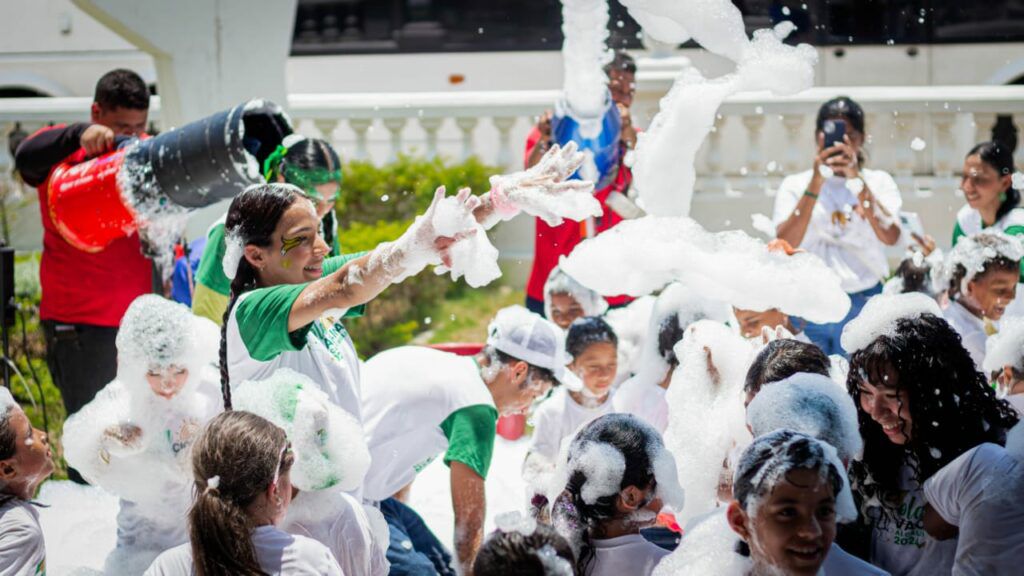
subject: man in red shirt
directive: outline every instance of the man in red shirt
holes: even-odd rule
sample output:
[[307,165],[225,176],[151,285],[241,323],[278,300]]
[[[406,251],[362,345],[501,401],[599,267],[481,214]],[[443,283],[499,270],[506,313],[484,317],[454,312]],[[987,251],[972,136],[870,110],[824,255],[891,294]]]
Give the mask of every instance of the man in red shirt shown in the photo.
[[[129,304],[138,296],[153,291],[152,263],[144,257],[138,234],[119,239],[98,252],[87,252],[74,247],[63,238],[51,218],[48,203],[49,178],[54,167],[64,162],[77,163],[112,150],[117,137],[142,135],[147,123],[150,92],[142,79],[132,71],[119,69],[107,73],[97,82],[90,122],[44,128],[23,141],[16,152],[16,167],[26,183],[37,187],[44,232],[40,279],[42,290],[40,315],[47,345],[47,363],[54,382],[61,392],[66,411],[70,415],[89,402],[102,387],[116,377],[116,356],[115,337],[122,317]],[[69,469],[69,476],[78,482],[82,481],[78,473]]]
[[[609,80],[608,87],[621,116],[620,151],[618,166],[595,184],[595,196],[604,209],[602,215],[591,222],[578,222],[567,220],[557,227],[550,227],[540,219],[536,220],[534,259],[526,291],[526,305],[530,310],[543,316],[544,285],[551,271],[558,263],[559,258],[570,253],[584,239],[601,233],[619,223],[623,218],[608,205],[609,197],[616,193],[626,195],[632,183],[631,171],[623,163],[625,153],[636,146],[637,133],[631,122],[630,109],[635,92],[636,63],[626,52],[617,52],[614,59],[604,68]],[[537,163],[552,144],[551,111],[544,113],[528,136],[525,151],[525,166],[530,167]],[[613,306],[625,304],[629,299],[625,297],[609,297],[608,302]]]

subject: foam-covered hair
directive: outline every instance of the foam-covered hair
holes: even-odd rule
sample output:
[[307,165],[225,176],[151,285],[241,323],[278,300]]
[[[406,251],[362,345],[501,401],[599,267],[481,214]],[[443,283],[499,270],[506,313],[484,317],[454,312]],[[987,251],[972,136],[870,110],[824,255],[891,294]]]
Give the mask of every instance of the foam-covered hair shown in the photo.
[[863,449],[863,442],[860,436],[856,407],[844,388],[830,377],[811,373],[797,373],[785,379],[765,385],[747,408],[747,421],[755,438],[784,428],[805,434],[834,446],[841,460],[848,462],[858,457]]
[[254,413],[282,428],[291,442],[295,460],[291,475],[293,484],[301,490],[312,491],[336,487],[344,491],[352,491],[360,486],[370,463],[370,457],[360,424],[354,417],[330,401],[325,393],[307,376],[283,367],[265,380],[241,382],[233,392],[233,408]]
[[608,307],[607,303],[601,295],[578,282],[562,270],[560,266],[555,266],[549,275],[545,283],[543,291],[544,297],[544,307],[545,317],[550,319],[552,315],[551,302],[551,294],[566,294],[573,298],[582,308],[585,316],[598,316],[604,313]]
[[858,316],[849,322],[842,331],[841,342],[843,348],[850,354],[865,348],[881,336],[890,336],[895,335],[898,321],[905,318],[912,319],[926,313],[942,318],[942,312],[934,299],[922,293],[903,293],[905,294],[881,295],[871,298],[865,305]]
[[734,474],[733,493],[735,498],[745,510],[754,511],[780,482],[784,480],[791,471],[805,469],[817,471],[823,479],[832,485],[835,497],[837,518],[842,522],[855,521],[857,514],[845,470],[837,455],[835,448],[810,436],[789,430],[778,430],[754,439],[743,453]]
[[128,308],[123,318],[116,339],[116,344],[120,361],[162,366],[181,363],[189,351],[192,328],[192,313],[186,306],[152,294],[146,294],[135,299]]
[[933,275],[936,291],[945,291],[966,293],[967,284],[997,262],[1007,268],[1015,268],[1024,257],[1024,245],[1017,237],[1008,235],[999,230],[992,229],[982,231],[970,236],[962,237],[950,251],[939,269]]

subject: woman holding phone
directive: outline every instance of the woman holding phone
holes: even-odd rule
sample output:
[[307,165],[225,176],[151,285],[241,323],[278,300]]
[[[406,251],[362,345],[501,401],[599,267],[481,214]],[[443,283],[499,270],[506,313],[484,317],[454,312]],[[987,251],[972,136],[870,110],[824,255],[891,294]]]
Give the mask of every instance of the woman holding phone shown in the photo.
[[884,249],[898,241],[901,233],[898,217],[903,200],[892,176],[884,171],[866,169],[863,145],[865,141],[865,115],[861,106],[848,97],[837,97],[823,104],[819,110],[816,122],[816,152],[811,170],[785,177],[776,195],[773,219],[778,237],[795,247],[819,255],[840,278],[844,289],[851,297],[852,305],[848,315],[841,322],[826,324],[807,324],[805,330],[808,337],[828,354],[843,354],[839,341],[843,326],[859,313],[867,299],[881,292],[882,282],[890,273]]

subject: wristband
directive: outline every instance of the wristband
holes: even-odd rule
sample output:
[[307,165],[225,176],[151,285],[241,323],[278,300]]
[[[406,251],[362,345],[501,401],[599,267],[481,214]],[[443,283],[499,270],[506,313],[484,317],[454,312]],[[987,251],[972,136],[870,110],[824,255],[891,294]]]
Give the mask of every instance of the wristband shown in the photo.
[[805,196],[809,197],[813,199],[817,199],[820,195],[812,193],[808,190],[804,190],[806,191],[802,195]]

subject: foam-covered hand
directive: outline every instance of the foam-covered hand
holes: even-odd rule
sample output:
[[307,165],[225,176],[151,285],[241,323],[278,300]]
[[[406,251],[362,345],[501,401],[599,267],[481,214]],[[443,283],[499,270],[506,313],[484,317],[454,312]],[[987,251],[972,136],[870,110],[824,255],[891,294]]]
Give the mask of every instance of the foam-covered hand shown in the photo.
[[472,213],[480,206],[480,198],[471,195],[469,189],[463,189],[454,197],[445,197],[445,186],[436,189],[432,203],[424,213],[418,217],[402,236],[391,245],[392,254],[397,276],[393,281],[398,282],[419,272],[428,265],[451,264],[449,250],[456,241],[475,234],[477,224]]
[[585,158],[584,154],[578,151],[575,142],[570,142],[564,147],[554,145],[535,166],[527,170],[506,175],[493,176],[489,179],[491,184],[490,201],[494,206],[496,215],[505,221],[522,211],[542,219],[551,226],[560,225],[564,218],[581,221],[588,217],[599,216],[602,212],[600,204],[593,196],[593,182],[568,179],[579,169]]

